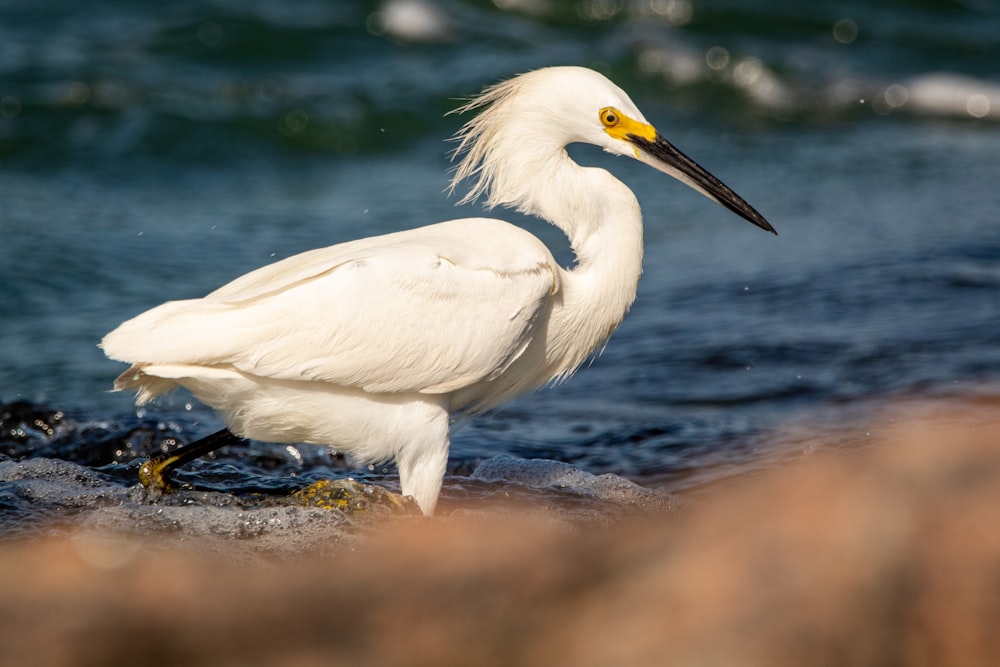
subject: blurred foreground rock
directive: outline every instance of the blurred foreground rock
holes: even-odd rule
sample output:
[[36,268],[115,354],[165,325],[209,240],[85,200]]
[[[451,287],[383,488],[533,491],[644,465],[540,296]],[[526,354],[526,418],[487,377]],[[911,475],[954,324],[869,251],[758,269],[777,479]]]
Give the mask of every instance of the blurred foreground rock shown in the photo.
[[7,665],[505,665],[992,665],[1000,654],[1000,444],[999,405],[964,410],[978,424],[973,428],[958,420],[910,423],[863,450],[821,451],[808,459],[715,489],[703,503],[605,528],[569,531],[530,509],[500,516],[467,515],[391,522],[367,541],[272,562],[174,543],[165,548],[146,539],[82,534],[68,539],[0,544],[0,664]]

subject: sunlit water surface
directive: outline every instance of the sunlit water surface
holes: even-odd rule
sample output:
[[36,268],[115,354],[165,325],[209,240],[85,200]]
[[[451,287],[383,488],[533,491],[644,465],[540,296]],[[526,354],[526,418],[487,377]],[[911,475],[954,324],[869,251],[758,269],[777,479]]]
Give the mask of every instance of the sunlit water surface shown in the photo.
[[[1000,375],[1000,80],[1000,15],[987,3],[826,2],[785,10],[770,2],[481,3],[380,3],[171,3],[167,6],[101,2],[42,9],[18,2],[0,11],[0,396],[7,405],[0,437],[0,526],[8,532],[101,507],[130,508],[117,522],[143,526],[148,507],[133,487],[138,461],[163,446],[195,439],[222,426],[211,412],[181,393],[137,413],[127,396],[107,392],[121,366],[105,359],[95,343],[118,323],[165,300],[200,296],[248,270],[305,249],[481,212],[447,197],[449,137],[462,119],[444,114],[487,83],[535,67],[559,63],[595,66],[623,86],[662,133],[755,205],[781,232],[776,239],[641,164],[574,146],[574,158],[611,169],[636,192],[646,216],[646,260],[638,300],[604,352],[567,382],[520,399],[455,431],[443,509],[525,493],[531,501],[601,513],[651,500],[638,488],[601,495],[609,480],[631,480],[656,493],[693,492],[711,481],[809,453],[818,444],[857,445],[888,420],[886,405],[918,405],[995,393]],[[391,466],[358,470],[325,449],[258,445],[193,465],[181,478],[216,494],[185,500],[201,506],[252,504],[255,493],[282,494],[322,477],[348,474],[393,487]],[[568,265],[573,258],[557,229],[499,210],[541,236]],[[497,455],[571,463],[573,481],[554,482],[547,462],[512,467]]]

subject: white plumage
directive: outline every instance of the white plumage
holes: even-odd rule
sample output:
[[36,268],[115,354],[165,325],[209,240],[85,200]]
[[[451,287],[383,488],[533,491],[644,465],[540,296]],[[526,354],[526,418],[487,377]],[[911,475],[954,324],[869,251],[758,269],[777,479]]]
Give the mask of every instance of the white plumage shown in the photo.
[[570,271],[559,266],[543,243],[527,231],[499,220],[478,218],[451,221],[306,252],[246,274],[201,299],[168,302],[126,322],[105,337],[101,345],[109,357],[133,364],[116,382],[115,388],[137,390],[140,404],[180,384],[220,413],[232,433],[257,440],[334,445],[362,462],[396,459],[404,495],[412,495],[425,513],[433,513],[447,462],[449,418],[476,413],[573,371],[614,331],[633,301],[641,269],[642,233],[640,209],[631,191],[604,170],[575,165],[564,150],[568,143],[585,142],[638,159],[681,179],[770,232],[770,225],[741,199],[661,138],[622,91],[596,71],[564,66],[534,71],[491,87],[459,111],[485,109],[459,133],[461,159],[453,183],[473,181],[467,200],[483,195],[489,205],[508,205],[548,220],[566,232],[578,260]]

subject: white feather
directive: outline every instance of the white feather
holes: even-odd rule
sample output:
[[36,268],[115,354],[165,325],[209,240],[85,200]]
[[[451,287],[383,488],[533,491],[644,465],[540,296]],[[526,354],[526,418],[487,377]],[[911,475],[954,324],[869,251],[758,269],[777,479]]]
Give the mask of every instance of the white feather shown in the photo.
[[[476,219],[449,222],[301,254],[245,275],[203,298],[165,303],[123,324],[104,339],[102,346],[110,358],[162,367],[168,365],[224,367],[268,379],[321,382],[378,393],[408,392],[441,394],[498,376],[522,353],[530,340],[534,319],[557,290],[557,267],[548,250],[533,235],[499,220]],[[146,366],[139,366],[143,375],[163,377]]]
[[[306,252],[246,274],[200,299],[169,302],[131,319],[107,335],[101,344],[109,357],[133,364],[116,382],[116,389],[135,389],[140,404],[180,384],[219,411],[234,434],[259,440],[329,444],[364,461],[396,458],[404,494],[413,495],[426,514],[434,510],[447,458],[449,417],[458,414],[472,414],[571,373],[605,342],[634,300],[642,259],[641,210],[630,190],[604,170],[579,167],[564,150],[570,142],[590,142],[618,155],[640,156],[629,137],[616,138],[601,123],[601,109],[610,108],[651,131],[627,95],[598,73],[577,67],[540,69],[494,86],[460,110],[482,110],[459,132],[458,165],[453,183],[471,180],[467,201],[483,194],[488,205],[512,206],[550,221],[567,233],[578,262],[570,271],[559,267],[543,243],[524,230],[498,220],[478,218],[452,221]],[[647,154],[642,161],[667,170]]]

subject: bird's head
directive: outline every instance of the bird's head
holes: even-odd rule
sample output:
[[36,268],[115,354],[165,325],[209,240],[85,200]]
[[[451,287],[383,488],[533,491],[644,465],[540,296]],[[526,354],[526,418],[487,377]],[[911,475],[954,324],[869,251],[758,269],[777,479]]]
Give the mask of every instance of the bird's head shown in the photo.
[[460,144],[455,153],[462,156],[451,187],[467,177],[479,177],[463,201],[470,201],[485,193],[488,205],[507,204],[519,205],[516,197],[503,197],[505,192],[518,192],[515,182],[520,180],[526,185],[539,173],[542,162],[560,153],[570,143],[590,143],[611,153],[636,159],[675,178],[765,230],[777,233],[764,217],[725,184],[673,146],[647,121],[625,92],[598,72],[583,67],[551,67],[526,73],[488,88],[479,96],[457,110],[461,112],[481,108],[486,109],[466,124],[458,136]]

